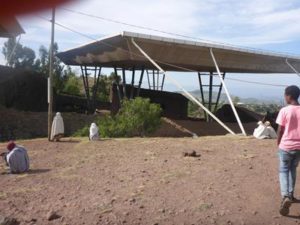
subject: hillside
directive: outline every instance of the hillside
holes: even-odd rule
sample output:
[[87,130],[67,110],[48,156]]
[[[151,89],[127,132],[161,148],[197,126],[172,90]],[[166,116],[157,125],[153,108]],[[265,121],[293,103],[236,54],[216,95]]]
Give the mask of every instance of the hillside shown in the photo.
[[[232,95],[232,99],[235,99],[233,98],[238,97],[239,98],[241,103],[248,104],[276,104],[280,105],[282,104],[282,100],[280,99],[265,97],[259,98],[261,99],[255,98],[242,98],[238,96]],[[221,93],[220,100],[220,102],[228,103],[227,97],[225,93]],[[201,95],[200,91],[196,90],[189,92],[191,93],[195,96],[201,99]],[[212,92],[214,93],[212,95],[214,102],[217,97],[218,92]],[[209,94],[206,90],[204,93],[206,99],[208,99],[209,95]]]

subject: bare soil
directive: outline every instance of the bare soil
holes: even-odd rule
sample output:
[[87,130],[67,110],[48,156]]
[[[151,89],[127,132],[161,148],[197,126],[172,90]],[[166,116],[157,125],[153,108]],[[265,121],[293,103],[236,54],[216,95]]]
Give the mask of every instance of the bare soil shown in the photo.
[[[146,225],[193,224],[248,224],[252,225],[261,224],[279,224],[283,225],[300,224],[300,204],[292,204],[290,217],[281,217],[278,213],[280,201],[278,178],[278,167],[276,145],[273,140],[257,140],[250,138],[227,136],[218,137],[184,138],[155,138],[111,139],[94,142],[89,142],[85,139],[66,139],[59,143],[50,143],[43,139],[20,141],[28,150],[31,161],[31,172],[21,175],[15,175],[7,174],[7,170],[2,162],[0,169],[0,215],[13,217],[17,219],[23,224],[39,224],[43,225],[62,224],[74,225],[85,224],[127,224],[131,225],[140,224]],[[184,157],[182,152],[195,150],[200,157]],[[51,211],[56,213],[53,221],[47,221]],[[300,186],[297,186],[296,193],[300,194]],[[4,149],[4,144],[0,144],[0,148]]]

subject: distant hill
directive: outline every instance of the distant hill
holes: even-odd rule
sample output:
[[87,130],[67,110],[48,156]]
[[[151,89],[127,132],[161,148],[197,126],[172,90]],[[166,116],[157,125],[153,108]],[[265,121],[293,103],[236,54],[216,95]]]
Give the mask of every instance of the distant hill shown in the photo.
[[[241,103],[248,104],[277,104],[281,105],[282,103],[280,99],[271,98],[265,97],[260,98],[262,99],[254,98],[242,98],[238,96],[232,95],[231,94],[232,99],[236,98],[237,97],[239,98]],[[200,99],[201,99],[201,95],[200,90],[196,90],[189,93],[193,94],[192,95]],[[220,98],[220,102],[223,102],[228,103],[227,97],[225,93],[222,92]],[[212,97],[213,101],[215,101],[217,97],[218,92],[213,92]],[[210,94],[206,91],[204,91],[204,95],[206,100],[208,99],[209,95]]]

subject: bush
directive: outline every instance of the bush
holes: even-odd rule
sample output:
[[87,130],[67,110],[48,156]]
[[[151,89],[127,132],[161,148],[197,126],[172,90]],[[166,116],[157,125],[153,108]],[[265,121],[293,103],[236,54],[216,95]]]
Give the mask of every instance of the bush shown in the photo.
[[[116,116],[108,116],[103,118],[96,122],[99,127],[100,137],[124,137],[143,136],[148,135],[156,131],[159,127],[161,123],[161,109],[159,105],[151,103],[149,99],[137,98],[133,100],[125,100],[122,102],[122,106],[119,112]],[[89,131],[87,127],[85,127],[75,133],[79,136],[87,136]]]
[[87,124],[86,126],[76,131],[73,135],[73,136],[78,137],[88,137],[89,135],[89,127]]

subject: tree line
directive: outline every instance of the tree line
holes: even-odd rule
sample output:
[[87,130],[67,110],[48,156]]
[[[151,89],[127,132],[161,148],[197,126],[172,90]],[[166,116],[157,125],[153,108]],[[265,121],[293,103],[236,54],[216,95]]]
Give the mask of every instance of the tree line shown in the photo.
[[[17,42],[15,38],[9,38],[4,44],[2,51],[8,66],[18,69],[22,69],[31,70],[36,72],[40,74],[46,78],[49,76],[49,49],[42,45],[39,48],[37,53],[32,49]],[[56,57],[54,57],[53,66],[53,81],[54,91],[57,93],[62,93],[79,96],[83,96],[85,95],[82,81],[79,76],[77,76],[70,66],[66,66]],[[101,76],[98,86],[97,100],[104,101],[109,101],[110,87],[115,78],[114,72],[108,76],[104,75]],[[58,52],[59,48],[57,43],[54,43],[53,49],[54,55]],[[91,92],[95,87],[91,86]]]

